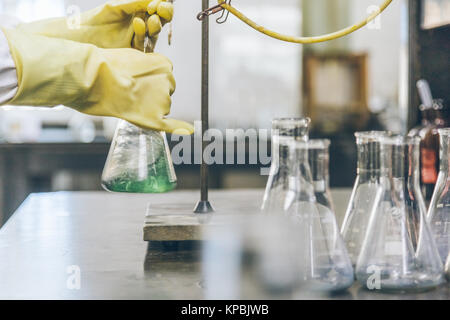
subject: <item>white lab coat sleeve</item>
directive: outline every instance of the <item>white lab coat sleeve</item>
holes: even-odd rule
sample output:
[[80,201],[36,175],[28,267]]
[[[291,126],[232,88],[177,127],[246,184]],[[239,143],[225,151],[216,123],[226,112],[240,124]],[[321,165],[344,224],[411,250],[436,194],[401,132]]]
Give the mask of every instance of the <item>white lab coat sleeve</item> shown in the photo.
[[18,81],[16,69],[15,64],[10,51],[9,45],[3,32],[0,28],[0,105],[6,103],[12,99],[16,95],[18,88]]

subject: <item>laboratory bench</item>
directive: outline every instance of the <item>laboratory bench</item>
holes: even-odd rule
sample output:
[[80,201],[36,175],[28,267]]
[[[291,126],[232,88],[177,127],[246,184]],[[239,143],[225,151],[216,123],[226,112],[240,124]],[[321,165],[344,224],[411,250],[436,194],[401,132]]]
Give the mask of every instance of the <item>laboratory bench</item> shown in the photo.
[[[199,196],[198,191],[177,191],[172,193],[156,195],[115,194],[100,192],[64,192],[31,194],[0,230],[0,299],[205,299],[205,290],[202,277],[200,252],[188,242],[184,245],[174,246],[143,242],[143,222],[149,203],[168,203],[181,200],[192,201],[192,208]],[[356,284],[344,293],[326,296],[303,295],[303,299],[450,299],[450,289],[448,284],[424,293],[410,294],[384,294],[365,290]],[[256,201],[262,197],[263,191],[259,189],[244,190],[210,191],[212,202],[220,206],[219,198],[237,198]],[[341,222],[350,193],[350,189],[336,189],[332,191],[335,202],[338,221]]]

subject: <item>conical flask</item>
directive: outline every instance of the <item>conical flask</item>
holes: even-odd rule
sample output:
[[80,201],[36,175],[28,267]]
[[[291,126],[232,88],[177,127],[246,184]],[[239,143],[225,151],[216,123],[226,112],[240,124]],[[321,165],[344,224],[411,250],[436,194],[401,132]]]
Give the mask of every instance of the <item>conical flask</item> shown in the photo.
[[[165,132],[143,129],[123,120],[118,124],[109,152],[104,168],[102,176],[102,186],[105,190],[113,192],[142,193],[162,193],[174,190],[177,184],[177,180]],[[145,37],[143,43],[134,43],[145,52],[152,52],[156,43],[154,38]],[[142,18],[139,13],[137,16]]]
[[115,192],[142,193],[161,193],[171,191],[176,187],[177,181],[165,133],[151,130],[142,129],[122,120],[119,124],[116,130],[102,175],[102,187],[108,191]]
[[268,181],[266,187],[262,205],[262,212],[269,214],[273,214],[279,209],[283,207],[282,202],[284,202],[289,186],[289,179],[288,156],[289,142],[294,140],[307,141],[310,119],[308,118],[281,118],[272,120],[272,161]]
[[357,148],[357,175],[351,196],[342,226],[341,231],[344,240],[351,260],[354,267],[355,267],[365,235],[370,215],[368,209],[372,207],[377,194],[380,188],[380,138],[388,133],[381,131],[370,131],[368,132],[359,132],[355,133]]
[[[284,204],[285,214],[291,221],[299,235],[298,252],[299,277],[303,288],[324,291],[336,291],[346,289],[352,285],[354,277],[353,268],[343,241],[340,234],[333,210],[330,205],[325,205],[317,202],[317,200],[308,160],[309,142],[291,141],[288,149],[289,187]],[[312,164],[321,161],[320,159],[312,159]]]
[[449,161],[450,128],[438,129],[440,137],[440,170],[428,213],[428,219],[440,256],[444,264],[450,251],[450,190]]
[[377,198],[372,209],[368,209],[370,216],[368,228],[357,263],[356,274],[358,281],[369,289],[376,289],[390,291],[426,290],[438,286],[443,280],[443,266],[433,239],[426,217],[425,204],[420,190],[419,177],[419,147],[420,139],[416,137],[381,137],[381,192],[377,192]]

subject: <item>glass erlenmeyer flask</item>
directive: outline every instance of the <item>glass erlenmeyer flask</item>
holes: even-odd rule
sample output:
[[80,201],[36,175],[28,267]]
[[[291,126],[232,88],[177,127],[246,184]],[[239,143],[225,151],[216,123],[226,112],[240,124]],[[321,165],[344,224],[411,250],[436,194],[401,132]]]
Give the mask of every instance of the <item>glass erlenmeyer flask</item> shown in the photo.
[[[352,285],[354,277],[353,268],[343,241],[341,237],[334,213],[331,208],[317,202],[308,159],[309,142],[291,141],[288,149],[289,187],[284,204],[285,214],[292,222],[299,235],[298,254],[299,275],[303,288],[324,291],[334,291],[346,289]],[[312,159],[313,164],[321,160]]]
[[367,288],[390,291],[426,290],[438,286],[443,280],[443,267],[428,224],[426,220],[426,212],[424,200],[420,191],[419,174],[419,145],[420,141],[419,137],[386,136],[381,138],[381,177],[380,182],[382,191],[377,193],[378,196],[372,209],[368,210],[370,214],[369,224],[357,263],[356,272],[357,279]]
[[371,131],[367,132],[355,132],[357,148],[357,175],[351,196],[342,226],[341,231],[344,240],[351,260],[354,267],[355,267],[365,235],[370,215],[368,210],[373,206],[376,196],[379,191],[380,187],[380,138],[387,133],[382,131]]
[[436,185],[430,205],[428,213],[428,219],[440,256],[444,264],[450,251],[450,190],[449,161],[450,128],[438,129],[440,137],[440,169]]
[[263,200],[262,209],[263,213],[273,214],[280,208],[282,208],[282,202],[284,202],[289,186],[288,176],[289,178],[288,165],[288,145],[290,141],[297,140],[307,141],[310,119],[308,118],[281,118],[272,120],[272,162]]
[[102,185],[107,191],[116,192],[143,193],[159,193],[171,191],[176,187],[177,181],[165,133],[151,130],[142,129],[122,120],[117,127],[115,134],[102,175]]
[[[177,184],[177,180],[165,132],[143,129],[123,120],[118,124],[109,152],[102,175],[102,187],[108,191],[115,192],[142,193],[161,193],[173,190]],[[152,52],[156,43],[146,36],[142,44],[134,43],[145,52]],[[137,13],[137,17],[143,18],[141,13]]]

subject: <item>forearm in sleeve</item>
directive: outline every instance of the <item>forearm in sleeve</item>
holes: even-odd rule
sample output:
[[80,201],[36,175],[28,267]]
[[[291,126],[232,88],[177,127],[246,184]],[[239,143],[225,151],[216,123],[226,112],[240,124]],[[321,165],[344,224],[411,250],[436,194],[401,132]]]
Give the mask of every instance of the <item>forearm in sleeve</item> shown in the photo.
[[5,104],[9,101],[16,95],[18,88],[18,82],[16,69],[15,64],[12,58],[7,40],[4,34],[0,28],[0,105]]

